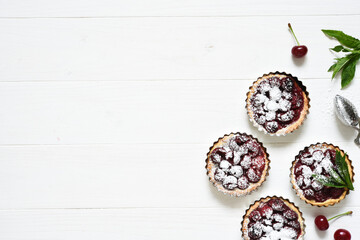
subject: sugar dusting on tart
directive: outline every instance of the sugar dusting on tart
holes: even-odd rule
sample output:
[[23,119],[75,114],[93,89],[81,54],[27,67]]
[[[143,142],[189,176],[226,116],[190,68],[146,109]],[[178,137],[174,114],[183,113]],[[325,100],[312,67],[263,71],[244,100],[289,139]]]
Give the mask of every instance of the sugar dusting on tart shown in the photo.
[[288,200],[280,197],[272,196],[274,197],[269,197],[263,198],[255,202],[246,212],[243,218],[242,229],[243,236],[245,240],[253,240],[257,239],[270,240],[287,239],[289,240],[302,239],[305,233],[305,226],[302,214],[296,206]]
[[241,196],[249,193],[253,191],[257,188],[264,182],[269,170],[269,159],[266,150],[258,140],[252,136],[244,133],[231,133],[230,135],[226,135],[214,143],[207,155],[206,164],[207,173],[211,182],[216,186],[219,191],[234,196]]
[[325,186],[313,178],[313,174],[320,175],[327,177],[330,175],[330,171],[335,168],[335,160],[336,150],[340,151],[344,155],[346,156],[345,160],[348,166],[351,179],[353,180],[353,172],[351,162],[346,154],[339,148],[327,143],[318,143],[313,145],[312,145],[299,152],[292,164],[290,176],[291,178],[291,182],[298,196],[309,204],[317,206],[327,206],[332,205],[342,200],[348,194],[349,190],[346,188],[338,188]]
[[309,100],[307,90],[298,79],[289,74],[276,72],[265,75],[254,82],[247,95],[246,106],[248,113],[250,119],[258,129],[272,135],[284,135],[293,131],[299,127],[304,120],[309,108]]

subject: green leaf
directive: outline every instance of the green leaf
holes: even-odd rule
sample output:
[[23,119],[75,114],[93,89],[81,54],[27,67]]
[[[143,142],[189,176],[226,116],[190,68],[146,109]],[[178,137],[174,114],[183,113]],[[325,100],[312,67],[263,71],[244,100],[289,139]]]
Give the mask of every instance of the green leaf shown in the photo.
[[333,71],[332,80],[336,75],[345,65],[349,60],[349,58],[350,57],[347,56],[337,59],[338,60],[334,68],[333,67]]
[[329,49],[336,52],[339,52],[345,49],[342,45],[339,45],[335,46],[336,47]]
[[341,44],[347,47],[355,49],[359,49],[360,47],[360,40],[357,39],[342,32],[343,31],[333,30],[322,30],[322,32],[330,37],[336,38]]
[[338,63],[334,63],[328,70],[328,72],[329,72],[333,71],[335,67],[337,64]]
[[[344,166],[343,158],[341,152],[337,150],[336,149],[335,162],[336,168],[338,169],[340,177],[341,176],[344,180],[346,177],[343,170]],[[346,162],[345,163],[346,165]]]
[[347,165],[345,154],[343,156],[341,152],[337,150],[336,153],[335,163],[338,169],[339,174],[342,176],[346,184],[346,187],[350,189],[350,190],[354,190],[348,167],[348,163]]
[[337,172],[332,168],[331,167],[328,171],[328,172],[330,175],[333,181],[334,181],[339,184],[343,185],[347,184],[345,182]]
[[331,167],[326,171],[331,175],[327,177],[322,175],[313,174],[312,176],[313,178],[321,183],[326,186],[338,188],[347,188],[350,190],[354,190],[347,163],[345,154],[342,154],[340,151],[336,150],[335,162],[336,170]]
[[346,187],[345,184],[340,184],[336,182],[331,178],[328,178],[322,175],[318,175],[314,174],[311,176],[316,180],[318,181],[325,186],[339,188],[344,188]]
[[330,48],[330,50],[337,52],[351,52],[349,50],[345,48],[341,45],[338,45],[333,48]]
[[341,76],[341,84],[342,88],[343,88],[350,84],[350,83],[353,79],[355,74],[357,61],[359,60],[360,56],[360,55],[354,54],[356,56],[351,57],[349,61],[347,62],[343,68]]
[[355,74],[357,61],[360,59],[360,40],[346,34],[341,31],[335,30],[328,30],[322,29],[323,33],[328,36],[337,39],[340,43],[342,45],[338,45],[331,49],[332,51],[337,52],[349,52],[351,53],[341,58],[337,58],[334,60],[338,61],[328,69],[328,72],[333,72],[332,79],[342,70],[341,77],[341,84],[342,88],[346,87],[353,79]]

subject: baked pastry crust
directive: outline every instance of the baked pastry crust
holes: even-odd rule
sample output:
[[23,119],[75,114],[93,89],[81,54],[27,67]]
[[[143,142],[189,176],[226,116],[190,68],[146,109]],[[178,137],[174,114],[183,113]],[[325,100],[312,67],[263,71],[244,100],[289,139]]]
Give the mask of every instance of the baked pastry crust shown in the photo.
[[299,240],[304,238],[305,232],[305,226],[306,228],[304,217],[303,219],[302,213],[294,204],[287,199],[281,198],[283,197],[271,196],[267,196],[269,197],[262,198],[254,202],[246,211],[244,217],[243,215],[243,220],[241,224],[241,229],[244,240],[250,240],[250,238],[248,235],[248,224],[250,220],[249,217],[251,213],[252,212],[258,208],[261,203],[265,203],[272,199],[279,199],[283,201],[290,209],[297,213],[298,217],[298,219],[297,219],[300,224],[300,234],[298,238]]
[[[302,125],[309,111],[310,105],[310,98],[307,96],[309,95],[306,88],[298,78],[284,72],[274,72],[276,73],[271,72],[270,74],[265,74],[257,79],[257,80],[253,82],[252,87],[251,85],[247,94],[246,103],[246,107],[249,119],[258,130],[266,133],[272,136],[276,135],[277,136],[283,136],[294,131]],[[299,117],[299,119],[286,127],[281,129],[274,133],[270,133],[262,126],[255,121],[254,117],[254,113],[251,107],[251,98],[256,92],[257,86],[264,80],[272,77],[279,77],[277,78],[289,77],[293,79],[296,86],[302,89],[302,94],[304,101],[304,105]]]
[[[218,191],[236,197],[243,196],[249,194],[254,191],[259,187],[260,187],[265,180],[268,174],[270,168],[269,164],[270,162],[269,155],[266,151],[266,149],[260,141],[256,138],[251,135],[244,133],[236,132],[238,133],[231,133],[220,138],[212,146],[207,154],[206,162],[206,166],[207,174],[211,183],[216,187]],[[250,137],[258,142],[264,152],[265,166],[259,181],[255,183],[250,183],[249,187],[243,190],[236,188],[231,190],[224,188],[221,182],[215,180],[214,174],[215,176],[216,165],[210,158],[211,154],[213,150],[224,145],[230,139],[234,136],[244,134]]]
[[[303,150],[299,152],[299,153],[295,158],[290,169],[290,177],[292,186],[298,196],[307,203],[313,205],[313,206],[324,207],[331,206],[339,202],[346,197],[347,194],[349,194],[349,189],[346,189],[343,194],[339,197],[335,199],[329,199],[323,202],[318,202],[314,200],[310,200],[306,198],[296,183],[295,175],[294,170],[295,172],[295,166],[297,162],[296,157],[300,155],[304,150]],[[325,143],[318,143],[310,145],[308,148],[324,149],[328,149],[337,150],[341,152],[342,156],[346,155],[345,156],[345,160],[347,164],[352,182],[354,182],[354,175],[352,163],[347,154],[337,146],[330,144],[323,142]]]

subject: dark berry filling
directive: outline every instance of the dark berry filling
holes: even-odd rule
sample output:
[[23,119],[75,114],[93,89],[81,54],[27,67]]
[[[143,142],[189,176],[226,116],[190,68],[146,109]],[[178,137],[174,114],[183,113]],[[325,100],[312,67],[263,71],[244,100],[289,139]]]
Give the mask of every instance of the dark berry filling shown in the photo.
[[336,152],[332,149],[321,150],[321,149],[310,150],[309,148],[305,148],[296,158],[296,163],[294,167],[294,172],[296,184],[299,187],[306,199],[311,200],[318,202],[325,202],[326,200],[339,198],[344,192],[346,190],[343,188],[337,188],[324,186],[319,182],[315,180],[312,176],[314,174],[322,175],[328,177],[330,176],[329,169],[334,167],[335,163],[335,156]]
[[232,190],[236,188],[243,190],[247,189],[251,183],[255,183],[259,182],[265,168],[265,153],[260,143],[251,137],[245,134],[237,134],[230,138],[220,147],[213,149],[210,155],[210,159],[215,165],[215,169],[214,176],[215,180],[222,183],[223,187],[229,190]]
[[259,125],[263,126],[266,131],[270,133],[275,133],[281,129],[286,127],[297,121],[299,118],[304,105],[303,91],[298,84],[296,84],[294,79],[288,76],[280,77],[274,77],[276,76],[262,80],[257,86],[255,91],[250,100],[251,108],[254,114],[254,119]]
[[297,239],[301,233],[300,224],[298,220],[298,214],[287,206],[283,200],[275,198],[276,199],[270,199],[269,201],[260,203],[259,207],[252,211],[249,216],[248,231],[248,235],[251,240],[260,239]]

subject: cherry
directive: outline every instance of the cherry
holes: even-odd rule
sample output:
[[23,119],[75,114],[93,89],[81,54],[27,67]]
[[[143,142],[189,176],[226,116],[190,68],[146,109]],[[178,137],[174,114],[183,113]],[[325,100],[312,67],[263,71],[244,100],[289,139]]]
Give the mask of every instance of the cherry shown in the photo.
[[324,215],[320,215],[315,218],[315,224],[319,230],[324,231],[328,229],[329,227],[329,223],[327,219]]
[[[329,227],[329,221],[335,218],[346,215],[352,214],[352,211],[348,211],[348,212],[334,216],[334,217],[327,219],[324,215],[320,215],[316,217],[314,221],[315,223],[315,224],[319,230],[324,231],[328,229]],[[340,237],[339,239],[341,239]]]
[[303,57],[307,54],[308,50],[306,46],[304,45],[300,45],[299,41],[298,41],[294,32],[290,23],[288,23],[288,26],[294,37],[298,45],[293,47],[291,53],[292,51],[293,56],[297,58],[299,58]]
[[350,232],[344,229],[338,229],[334,234],[334,239],[337,240],[349,240],[351,239],[351,235]]
[[291,53],[292,51],[292,53],[296,58],[300,58],[306,55],[308,50],[306,46],[304,45],[298,45],[300,46],[295,46],[293,47]]

